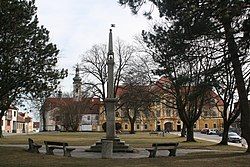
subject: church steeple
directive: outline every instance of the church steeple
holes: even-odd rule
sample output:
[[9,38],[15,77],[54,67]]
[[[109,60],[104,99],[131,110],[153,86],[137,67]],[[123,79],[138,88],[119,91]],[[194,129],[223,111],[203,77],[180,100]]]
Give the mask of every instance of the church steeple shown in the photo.
[[81,79],[79,75],[79,67],[78,63],[76,69],[75,73],[75,77],[73,79],[73,94],[74,98],[78,99],[81,98],[81,86],[82,84]]

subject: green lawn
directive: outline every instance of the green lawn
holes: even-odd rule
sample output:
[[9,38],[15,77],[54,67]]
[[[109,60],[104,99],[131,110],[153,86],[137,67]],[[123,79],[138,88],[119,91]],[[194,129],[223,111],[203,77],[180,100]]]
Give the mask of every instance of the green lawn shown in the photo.
[[[172,167],[181,166],[200,167],[207,166],[226,167],[230,166],[237,167],[250,166],[250,155],[244,153],[245,149],[231,146],[219,146],[214,143],[202,141],[193,142],[189,143],[185,142],[185,139],[174,135],[168,135],[164,137],[160,136],[151,136],[147,133],[138,133],[134,135],[124,134],[118,136],[127,143],[136,148],[141,147],[149,147],[154,142],[160,142],[173,141],[180,142],[180,148],[186,148],[190,149],[194,148],[199,149],[208,149],[214,151],[199,153],[191,153],[184,156],[170,157],[158,157],[153,159],[149,158],[133,159],[97,159],[79,158],[71,157],[71,158],[60,156],[52,156],[41,154],[34,154],[26,152],[23,148],[5,147],[0,147],[0,166],[16,167],[16,166],[39,167],[61,166],[65,167],[70,166],[72,167],[77,166],[96,166],[94,167],[103,166],[111,166],[115,167],[122,166],[131,167],[135,166],[142,167],[151,166],[149,167],[164,166],[174,166]],[[93,144],[105,135],[104,133],[94,133],[80,132],[78,133],[44,133],[14,136],[10,136],[0,139],[0,144],[27,144],[27,140],[29,137],[39,144],[43,144],[43,140],[65,141],[72,145],[88,146]]]

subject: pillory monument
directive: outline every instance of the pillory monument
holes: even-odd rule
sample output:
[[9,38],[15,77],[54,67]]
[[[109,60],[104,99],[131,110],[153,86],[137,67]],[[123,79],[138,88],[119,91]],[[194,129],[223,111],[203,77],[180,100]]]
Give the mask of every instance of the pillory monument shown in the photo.
[[[107,96],[105,100],[104,100],[106,115],[106,137],[101,139],[102,140],[98,141],[88,149],[85,151],[92,152],[102,152],[102,157],[105,158],[111,158],[113,152],[126,152],[130,153],[134,152],[133,148],[132,148],[127,144],[125,144],[125,141],[121,141],[119,137],[117,135],[116,137],[115,122],[115,104],[116,104],[118,100],[117,99],[114,95],[114,63],[113,41],[112,36],[112,29],[110,29],[109,36],[108,52],[107,57],[108,75],[107,92]],[[114,27],[113,23],[110,27]]]

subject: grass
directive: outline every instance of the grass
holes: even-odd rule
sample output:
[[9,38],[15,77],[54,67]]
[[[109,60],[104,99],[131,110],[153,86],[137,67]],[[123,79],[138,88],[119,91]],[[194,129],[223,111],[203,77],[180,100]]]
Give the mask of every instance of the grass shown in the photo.
[[[198,153],[191,153],[184,156],[170,157],[145,158],[137,159],[101,159],[79,158],[71,157],[71,158],[60,156],[52,156],[41,154],[34,154],[26,152],[23,148],[5,147],[0,147],[0,166],[16,167],[17,166],[41,167],[48,166],[61,166],[65,167],[70,166],[85,166],[92,167],[90,166],[101,167],[110,166],[117,167],[119,166],[132,167],[136,166],[141,167],[173,166],[174,167],[179,166],[204,167],[208,166],[225,167],[231,166],[238,167],[250,166],[249,159],[250,159],[250,155],[244,153],[245,149],[231,146],[219,146],[214,143],[199,140],[191,143],[185,142],[185,139],[174,135],[168,135],[164,137],[160,136],[151,136],[147,133],[138,133],[134,135],[122,134],[118,136],[127,143],[136,148],[141,147],[149,147],[154,142],[161,142],[172,141],[180,142],[180,147],[183,148],[207,149],[213,151]],[[86,132],[82,133],[43,133],[23,135],[5,137],[0,139],[0,144],[27,144],[27,140],[29,137],[39,144],[43,144],[43,140],[65,141],[72,145],[77,145],[88,146],[93,144],[105,135],[104,133],[91,133]]]

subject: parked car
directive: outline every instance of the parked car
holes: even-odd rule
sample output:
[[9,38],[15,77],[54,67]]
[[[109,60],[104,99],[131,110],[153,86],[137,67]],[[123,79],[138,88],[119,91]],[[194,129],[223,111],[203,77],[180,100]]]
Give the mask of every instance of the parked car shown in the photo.
[[208,134],[209,130],[209,128],[203,128],[201,131],[201,133],[206,134]]
[[206,134],[211,135],[217,135],[218,133],[218,129],[209,129],[208,133]]
[[236,133],[234,132],[229,132],[228,135],[228,142],[232,142],[241,143],[242,138]]
[[218,134],[220,136],[224,135],[223,134],[223,131],[218,131],[217,135]]

